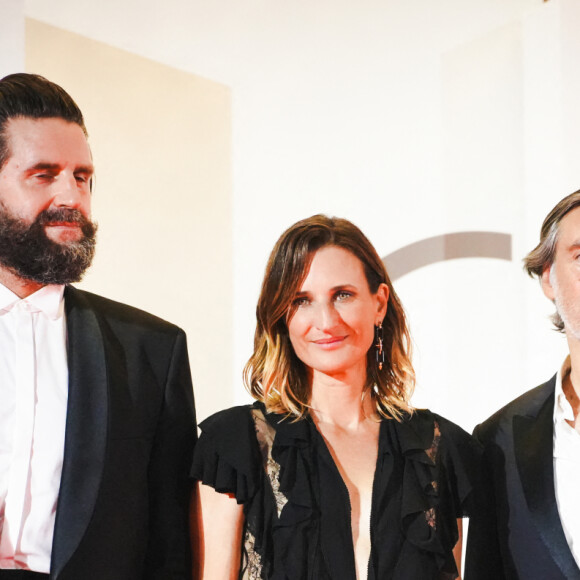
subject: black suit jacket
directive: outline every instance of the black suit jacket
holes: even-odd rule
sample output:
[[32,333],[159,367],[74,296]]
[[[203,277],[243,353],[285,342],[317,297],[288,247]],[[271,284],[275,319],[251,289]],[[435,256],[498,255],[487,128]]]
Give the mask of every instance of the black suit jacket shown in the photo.
[[190,494],[188,475],[196,434],[193,395],[184,332],[175,326],[144,312],[68,286],[65,291],[69,385],[64,457],[56,516],[51,563],[50,580],[98,580],[191,579],[187,514]]
[[553,464],[553,423],[555,375],[550,381],[526,393],[503,408],[475,429],[474,436],[484,445],[486,472],[485,483],[489,505],[488,517],[483,521],[470,521],[466,566],[466,577],[486,578],[485,574],[469,573],[487,569],[489,579],[556,580],[580,580],[580,572],[567,543],[561,524],[556,503]]

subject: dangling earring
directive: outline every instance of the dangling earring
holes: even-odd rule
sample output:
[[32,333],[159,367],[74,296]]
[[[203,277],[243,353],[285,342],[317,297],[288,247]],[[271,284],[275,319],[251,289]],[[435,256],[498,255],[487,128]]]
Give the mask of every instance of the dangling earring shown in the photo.
[[378,367],[379,371],[383,369],[383,365],[385,362],[385,353],[383,347],[383,335],[382,322],[379,322],[375,327],[375,341],[374,345],[376,349],[376,360]]

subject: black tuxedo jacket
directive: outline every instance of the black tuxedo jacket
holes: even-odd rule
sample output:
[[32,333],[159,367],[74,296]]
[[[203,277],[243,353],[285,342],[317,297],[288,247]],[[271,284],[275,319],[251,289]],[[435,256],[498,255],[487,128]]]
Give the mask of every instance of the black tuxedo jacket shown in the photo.
[[184,332],[175,326],[144,312],[68,286],[65,291],[69,387],[64,456],[51,559],[51,580],[101,580],[190,579],[190,556],[187,518],[190,492],[188,477],[196,434],[192,387]]
[[553,464],[553,421],[555,380],[554,376],[550,381],[526,393],[503,408],[475,429],[474,436],[484,445],[486,470],[485,484],[489,503],[487,517],[484,521],[470,521],[466,566],[466,578],[541,580],[580,580],[580,572],[567,543],[561,524],[556,503]]

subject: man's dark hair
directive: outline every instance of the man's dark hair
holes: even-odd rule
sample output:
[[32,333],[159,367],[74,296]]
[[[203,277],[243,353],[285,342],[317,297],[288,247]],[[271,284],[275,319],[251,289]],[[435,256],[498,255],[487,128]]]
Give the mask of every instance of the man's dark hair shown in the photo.
[[34,119],[57,118],[79,125],[87,136],[87,133],[82,113],[78,106],[68,93],[58,85],[39,75],[23,73],[18,73],[6,76],[0,80],[0,171],[10,155],[9,145],[6,133],[6,128],[10,119],[15,118],[30,118]]

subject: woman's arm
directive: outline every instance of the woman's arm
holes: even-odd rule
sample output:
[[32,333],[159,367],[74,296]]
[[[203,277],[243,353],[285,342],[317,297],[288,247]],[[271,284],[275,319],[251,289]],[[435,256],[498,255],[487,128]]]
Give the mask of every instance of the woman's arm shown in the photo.
[[235,497],[217,492],[212,488],[198,482],[192,499],[191,522],[192,530],[193,576],[194,580],[236,580],[239,574],[242,538],[244,519],[243,506],[237,504]]
[[456,544],[453,550],[454,557],[459,575],[457,580],[461,580],[462,576],[462,559],[463,537],[463,522],[462,518],[458,518],[457,521],[458,535],[458,539]]

